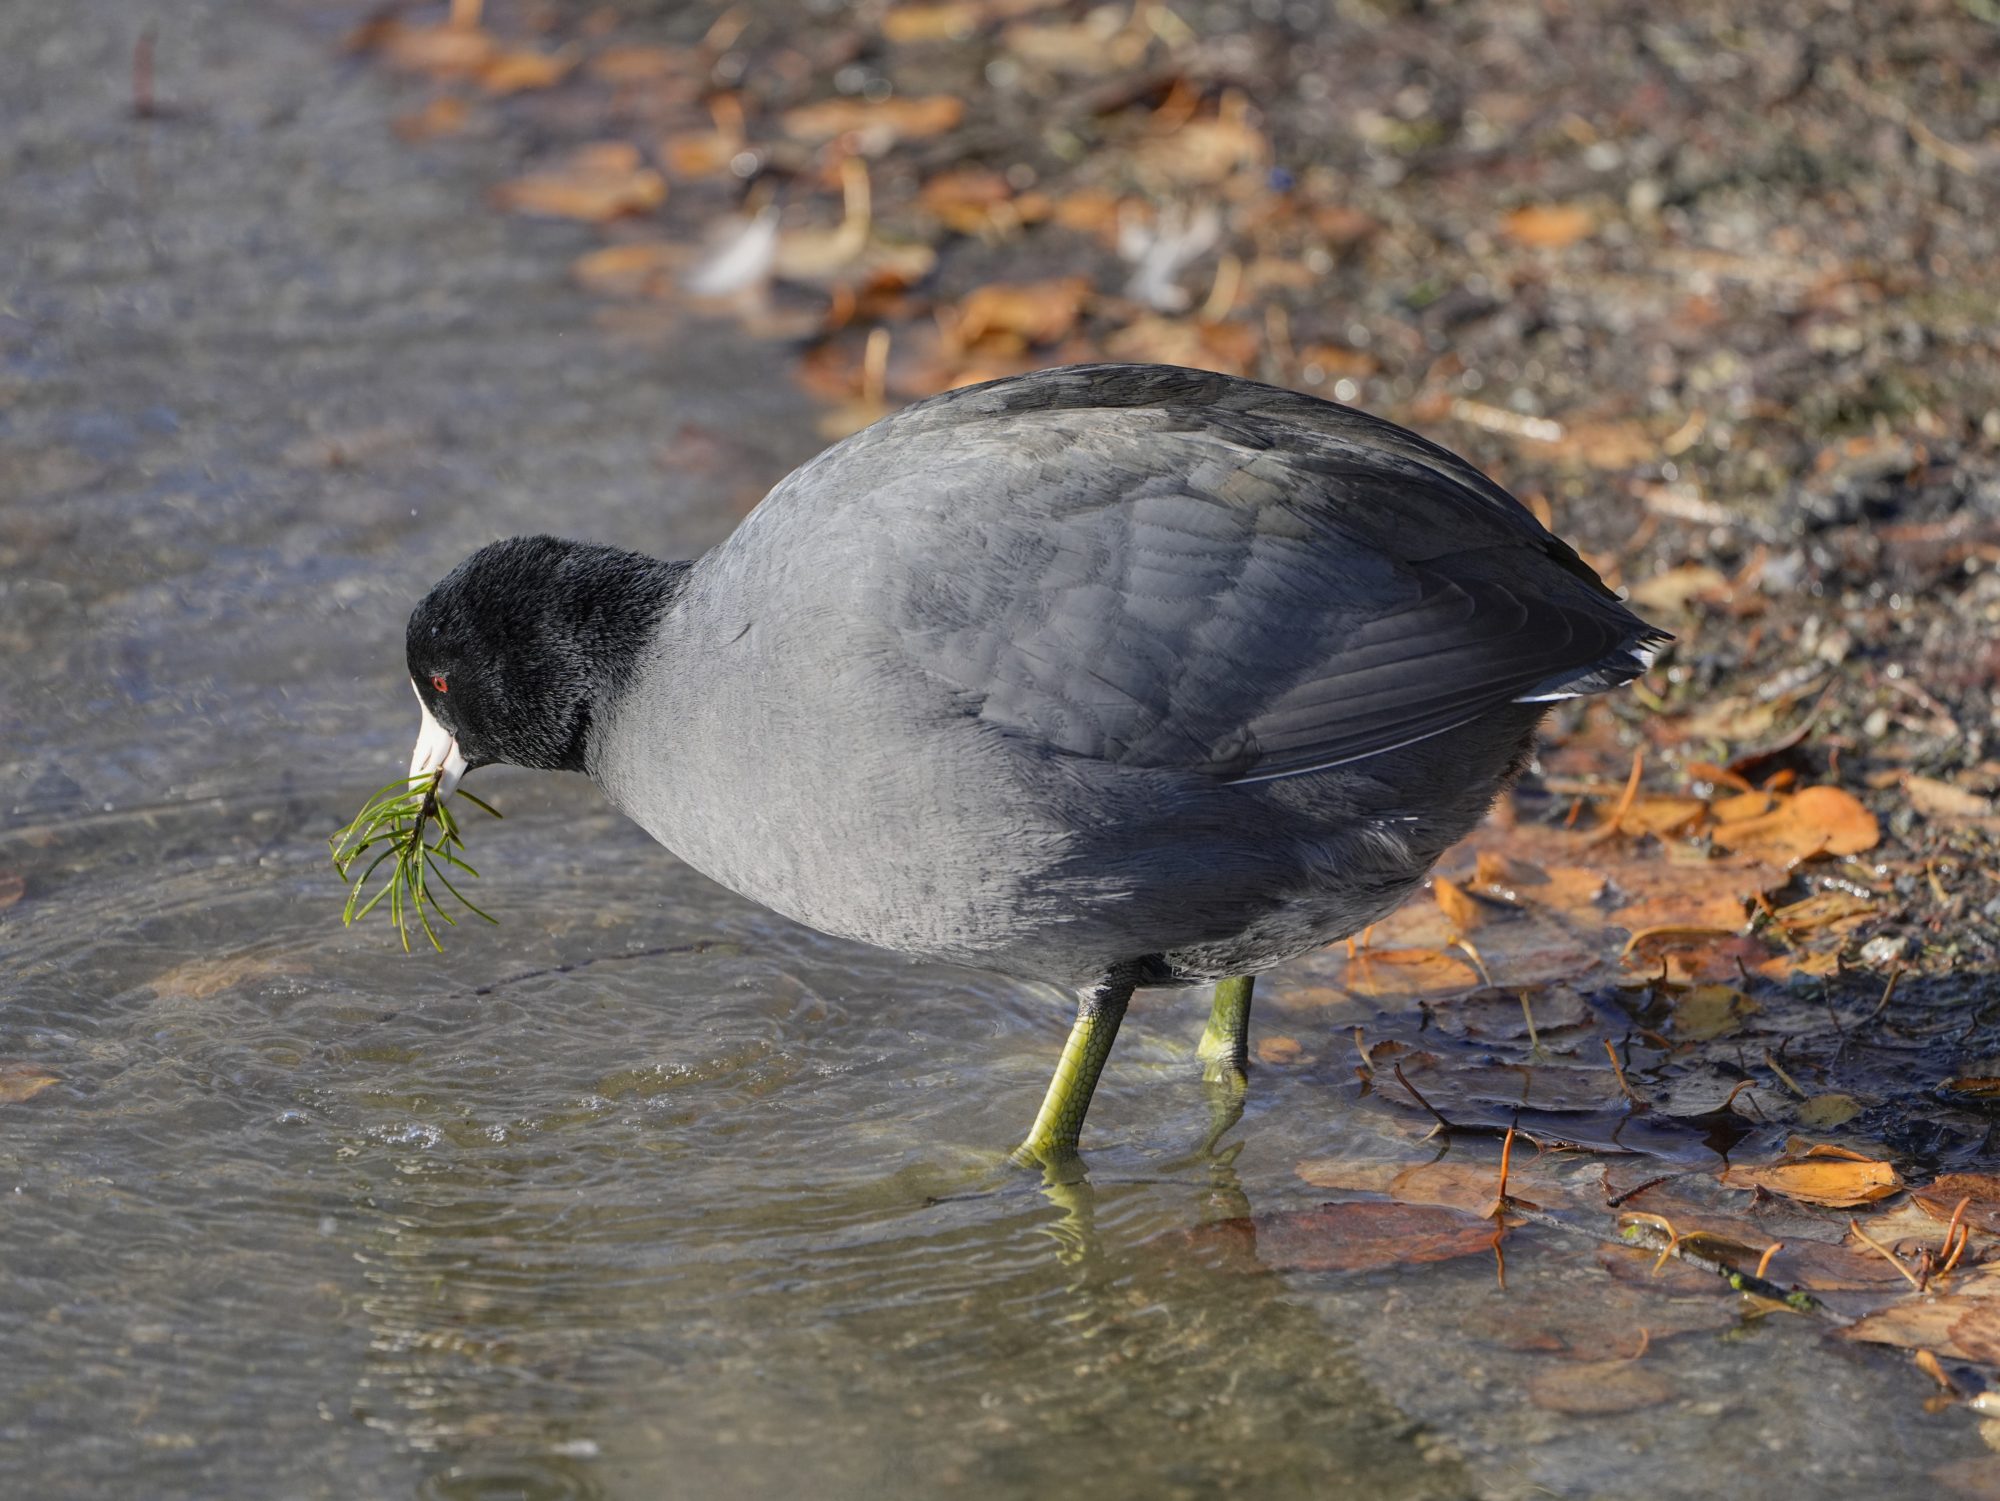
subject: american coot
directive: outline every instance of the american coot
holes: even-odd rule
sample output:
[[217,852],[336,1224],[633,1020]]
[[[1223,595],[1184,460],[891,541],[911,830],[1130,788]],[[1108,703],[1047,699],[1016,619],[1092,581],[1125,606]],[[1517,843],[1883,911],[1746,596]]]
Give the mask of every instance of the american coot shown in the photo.
[[954,391],[902,410],[817,456],[780,483],[723,544],[690,563],[542,536],[492,543],[455,568],[412,612],[406,654],[424,719],[412,772],[505,763],[590,774],[611,801],[697,870],[824,932],[1075,989],[1078,1017],[1021,1155],[1051,1163],[1072,1156],[1090,1097],[1133,988],[1221,981],[1200,1052],[1223,1075],[1244,1069],[1252,975],[1379,919],[1400,903],[1526,761],[1548,703],[1627,683],[1667,637],[1629,613],[1586,564],[1499,487],[1454,455],[1388,422],[1301,394],[1212,373],[1152,365],[1060,368]]

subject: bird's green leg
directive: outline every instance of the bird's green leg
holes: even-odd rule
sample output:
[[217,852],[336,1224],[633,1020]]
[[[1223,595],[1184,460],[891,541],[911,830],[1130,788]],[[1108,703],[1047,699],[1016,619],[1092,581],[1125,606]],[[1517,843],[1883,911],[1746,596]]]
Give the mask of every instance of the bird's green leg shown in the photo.
[[1254,976],[1241,976],[1222,980],[1216,985],[1210,1018],[1197,1047],[1197,1053],[1205,1062],[1205,1077],[1215,1079],[1231,1076],[1240,1081],[1247,1072],[1249,1022]]
[[1043,1102],[1027,1138],[1012,1154],[1016,1163],[1051,1166],[1074,1159],[1083,1120],[1134,987],[1131,978],[1113,975],[1081,994],[1077,1015]]

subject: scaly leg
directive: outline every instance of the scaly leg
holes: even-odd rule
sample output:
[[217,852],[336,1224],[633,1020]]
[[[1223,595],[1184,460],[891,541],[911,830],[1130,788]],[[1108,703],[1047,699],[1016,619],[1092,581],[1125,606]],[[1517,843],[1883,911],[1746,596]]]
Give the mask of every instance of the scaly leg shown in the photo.
[[1012,1153],[1016,1163],[1050,1165],[1075,1159],[1080,1131],[1097,1081],[1108,1057],[1134,987],[1131,977],[1114,972],[1081,994],[1076,1018],[1040,1109],[1026,1140]]
[[1255,976],[1240,976],[1219,981],[1215,989],[1211,1014],[1196,1051],[1205,1063],[1205,1077],[1215,1079],[1232,1076],[1240,1082],[1247,1073],[1249,1018]]

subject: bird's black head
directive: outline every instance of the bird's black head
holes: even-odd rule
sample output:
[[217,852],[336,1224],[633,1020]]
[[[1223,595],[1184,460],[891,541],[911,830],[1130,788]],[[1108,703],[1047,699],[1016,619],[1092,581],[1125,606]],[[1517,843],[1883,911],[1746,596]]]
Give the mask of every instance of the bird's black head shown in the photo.
[[607,694],[615,694],[635,666],[687,568],[616,548],[542,536],[502,540],[478,550],[432,588],[411,614],[406,635],[407,665],[425,716],[412,773],[444,766],[450,784],[465,770],[500,762],[541,769],[583,771],[592,717]]

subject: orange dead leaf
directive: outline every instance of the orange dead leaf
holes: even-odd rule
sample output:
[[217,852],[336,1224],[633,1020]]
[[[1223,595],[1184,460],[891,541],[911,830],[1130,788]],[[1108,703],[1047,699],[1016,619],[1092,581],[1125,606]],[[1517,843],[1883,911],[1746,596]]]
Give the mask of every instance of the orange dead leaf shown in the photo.
[[1574,244],[1591,234],[1596,227],[1595,217],[1589,209],[1574,204],[1529,205],[1506,215],[1501,224],[1502,232],[1517,243],[1542,248],[1561,248]]
[[494,190],[495,201],[503,208],[530,215],[600,222],[652,210],[665,200],[668,188],[659,173],[643,165],[638,148],[625,141],[605,141],[581,147],[554,165],[502,184]]
[[0,1103],[15,1103],[28,1100],[58,1082],[58,1076],[32,1064],[13,1062],[0,1062]]
[[1469,932],[1478,926],[1482,915],[1479,905],[1460,885],[1439,875],[1432,882],[1433,894],[1438,906],[1448,921],[1460,932]]
[[1683,830],[1706,815],[1708,805],[1701,799],[1687,796],[1659,795],[1638,798],[1619,818],[1619,826],[1624,832],[1664,835]]
[[1881,836],[1875,816],[1849,793],[1831,786],[1810,786],[1783,800],[1771,813],[1717,825],[1713,841],[1724,848],[1787,864],[1819,854],[1852,855],[1873,848]]
[[1730,797],[1719,799],[1710,806],[1709,815],[1716,823],[1734,823],[1762,816],[1775,810],[1778,799],[1769,792],[1746,790]]
[[392,128],[399,139],[413,143],[453,135],[464,129],[470,117],[469,105],[461,98],[447,95],[432,100],[421,109],[397,117],[392,123]]
[[1762,1166],[1731,1166],[1720,1179],[1727,1186],[1746,1189],[1762,1189],[1800,1202],[1838,1208],[1853,1207],[1883,1199],[1903,1188],[1901,1178],[1890,1163],[1830,1156],[1809,1156],[1803,1159]]
[[1347,966],[1340,983],[1352,993],[1377,998],[1451,994],[1476,989],[1483,983],[1476,969],[1468,962],[1435,950],[1404,948],[1379,949],[1361,949]]

